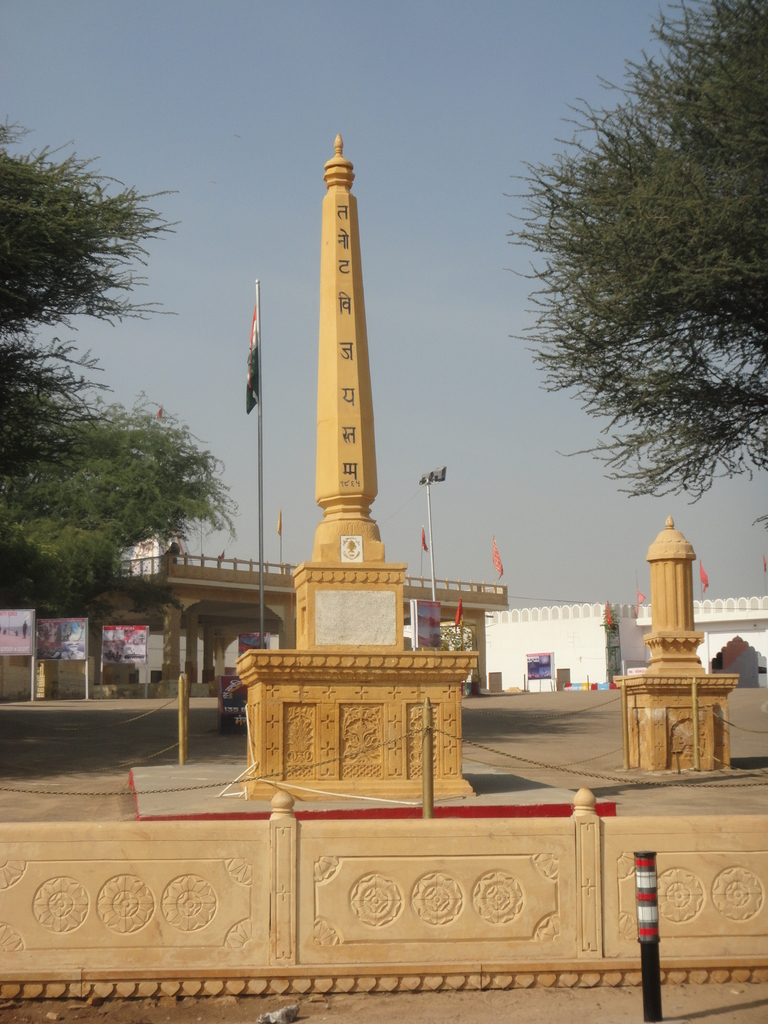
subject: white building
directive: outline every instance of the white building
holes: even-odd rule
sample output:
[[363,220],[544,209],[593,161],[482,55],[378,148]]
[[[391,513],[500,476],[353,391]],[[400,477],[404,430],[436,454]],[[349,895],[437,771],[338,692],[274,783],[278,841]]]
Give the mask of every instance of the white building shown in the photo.
[[[526,608],[490,613],[486,617],[486,661],[488,673],[502,673],[502,688],[554,689],[554,682],[528,679],[528,655],[551,654],[553,658],[553,679],[557,670],[569,669],[571,684],[606,682],[607,677],[605,605],[599,603]],[[704,639],[697,652],[702,664],[712,672],[712,661],[722,654],[722,671],[740,672],[740,685],[766,686],[768,657],[768,596],[694,602],[695,629],[704,633]],[[619,627],[620,658],[624,671],[643,667],[650,655],[642,640],[651,629],[651,606],[611,605],[611,612]]]

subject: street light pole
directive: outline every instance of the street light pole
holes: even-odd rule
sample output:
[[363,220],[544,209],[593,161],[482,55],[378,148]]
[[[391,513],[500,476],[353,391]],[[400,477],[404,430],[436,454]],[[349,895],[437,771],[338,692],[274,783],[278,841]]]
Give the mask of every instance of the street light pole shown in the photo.
[[434,558],[434,552],[432,530],[431,501],[430,482],[428,481],[426,485],[427,492],[428,512],[429,542],[430,552],[431,578],[431,590],[432,602],[436,601],[435,573]]
[[426,485],[428,508],[429,542],[429,548],[431,571],[431,588],[432,602],[436,602],[436,594],[433,539],[432,530],[431,501],[431,492],[430,487],[433,482],[444,482],[447,468],[443,466],[422,476],[419,482],[422,486]]

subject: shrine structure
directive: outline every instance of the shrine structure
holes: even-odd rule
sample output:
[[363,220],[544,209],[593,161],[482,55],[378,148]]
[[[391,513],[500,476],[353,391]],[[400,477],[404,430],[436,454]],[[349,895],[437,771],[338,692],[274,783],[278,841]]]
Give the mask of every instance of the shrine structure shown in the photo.
[[405,651],[403,634],[403,592],[406,564],[386,563],[384,545],[370,509],[377,494],[375,438],[356,198],[352,193],[353,164],[343,156],[342,138],[336,136],[334,157],[325,164],[326,191],[322,211],[319,355],[317,414],[316,500],[324,515],[316,530],[312,560],[299,564],[293,573],[297,604],[296,650],[249,651],[238,659],[238,673],[248,688],[249,766],[248,799],[262,799],[275,793],[273,783],[283,783],[299,799],[322,799],[337,793],[399,799],[421,795],[421,717],[425,697],[430,699],[436,731],[434,746],[434,792],[436,798],[472,794],[461,770],[461,686],[477,662],[477,652]]
[[710,770],[730,767],[728,695],[738,683],[738,675],[708,674],[696,654],[704,635],[694,629],[692,564],[696,557],[693,547],[674,524],[670,515],[663,530],[649,548],[647,558],[651,568],[651,605],[652,629],[644,641],[651,651],[650,665],[643,675],[616,677],[614,681],[626,687],[630,767],[653,771],[694,767],[693,684],[695,680],[698,708],[699,767]]

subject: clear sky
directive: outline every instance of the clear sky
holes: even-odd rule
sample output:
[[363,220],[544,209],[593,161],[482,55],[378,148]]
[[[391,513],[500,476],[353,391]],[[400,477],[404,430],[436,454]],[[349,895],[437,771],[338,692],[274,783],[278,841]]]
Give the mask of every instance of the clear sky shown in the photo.
[[418,574],[427,495],[417,487],[420,473],[445,463],[448,478],[432,490],[437,576],[491,581],[491,536],[496,535],[510,594],[528,601],[635,601],[635,574],[649,595],[647,548],[671,513],[702,559],[710,580],[708,597],[762,594],[766,532],[752,522],[766,509],[766,479],[721,481],[696,506],[679,497],[628,499],[589,456],[563,457],[596,442],[600,425],[564,394],[546,394],[525,345],[512,338],[530,324],[527,282],[510,271],[525,271],[527,254],[508,243],[525,161],[547,161],[567,131],[568,104],[580,96],[598,104],[605,98],[598,78],[620,82],[625,61],[654,48],[649,28],[658,9],[653,0],[540,0],[536,2],[258,2],[5,0],[0,6],[0,115],[32,129],[26,148],[72,144],[80,157],[98,157],[100,170],[146,192],[175,191],[154,201],[177,232],[152,246],[147,285],[138,296],[175,314],[115,326],[81,323],[75,340],[98,357],[115,399],[131,405],[139,393],[179,415],[226,466],[224,476],[240,509],[236,541],[220,535],[205,537],[205,553],[256,557],[256,416],[245,416],[245,370],[255,276],[262,280],[266,558],[278,560],[277,515],[282,506],[285,561],[309,559],[319,511],[314,501],[315,417],[322,173],[338,131],[355,166],[376,426],[380,494],[374,506],[390,561],[403,561]]

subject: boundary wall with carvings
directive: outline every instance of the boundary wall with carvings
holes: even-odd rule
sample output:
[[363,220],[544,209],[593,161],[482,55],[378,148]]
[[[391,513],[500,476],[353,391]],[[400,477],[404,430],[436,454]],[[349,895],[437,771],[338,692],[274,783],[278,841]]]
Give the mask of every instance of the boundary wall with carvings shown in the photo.
[[657,849],[662,969],[666,983],[768,981],[768,816],[598,818],[590,791],[580,791],[572,819],[295,820],[288,796],[279,793],[271,821],[50,824],[6,824],[0,844],[0,994],[4,998],[249,994],[640,984],[635,926],[633,851]]

